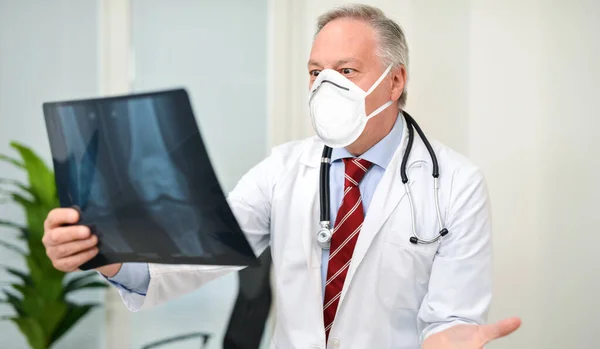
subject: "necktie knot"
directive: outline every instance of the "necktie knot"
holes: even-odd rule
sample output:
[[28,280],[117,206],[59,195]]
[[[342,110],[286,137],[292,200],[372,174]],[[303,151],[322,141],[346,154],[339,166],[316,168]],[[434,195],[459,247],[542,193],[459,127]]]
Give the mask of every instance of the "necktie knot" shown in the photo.
[[344,158],[343,160],[345,165],[345,187],[357,187],[363,178],[366,173],[373,164],[367,160],[359,158]]

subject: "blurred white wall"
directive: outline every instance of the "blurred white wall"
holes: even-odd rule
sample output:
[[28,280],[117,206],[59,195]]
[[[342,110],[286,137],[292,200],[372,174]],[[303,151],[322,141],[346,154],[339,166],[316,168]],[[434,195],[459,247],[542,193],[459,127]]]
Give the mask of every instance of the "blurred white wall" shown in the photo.
[[[184,86],[189,92],[200,128],[217,175],[225,191],[230,191],[242,175],[267,155],[267,121],[266,110],[267,0],[198,1],[194,0],[133,0],[131,6],[133,58],[133,91],[144,91]],[[222,341],[237,294],[237,273],[231,273],[184,297],[157,308],[132,315],[132,346],[137,348],[154,340],[190,332],[208,332],[214,335],[208,348],[217,349],[222,347]],[[198,347],[196,343],[183,343],[179,346],[171,345],[173,349]]]
[[[43,1],[2,1],[0,3],[0,153],[16,155],[8,145],[11,140],[17,141],[33,148],[51,165],[51,160],[42,111],[42,103],[46,101],[95,96],[99,92],[98,55],[98,1],[71,1],[67,0]],[[55,348],[104,348],[104,313],[102,307],[92,312],[57,344]],[[26,348],[26,342],[13,323],[0,320],[0,348]],[[0,207],[0,219],[10,219],[22,223],[24,219],[21,209],[14,205],[4,206]],[[0,264],[25,267],[20,257],[0,248]],[[23,173],[3,164],[0,168],[0,176],[22,180],[26,180]],[[103,301],[103,292],[86,292],[78,295],[77,300],[98,303]],[[0,239],[11,241],[15,236],[14,232],[0,228]],[[0,282],[3,287],[11,277],[0,271]],[[11,314],[9,307],[0,304],[0,316]]]
[[[492,344],[489,348],[590,349],[598,347],[595,331],[600,327],[596,315],[600,310],[600,272],[595,264],[600,237],[596,232],[600,219],[597,211],[600,188],[595,182],[600,166],[600,158],[594,155],[600,147],[595,135],[600,124],[595,105],[600,92],[600,40],[600,1],[578,1],[509,0],[505,1],[385,0],[362,1],[377,6],[401,24],[408,38],[410,54],[408,111],[422,124],[425,132],[468,156],[483,169],[487,178],[493,206],[495,254],[495,276],[494,299],[490,321],[517,314],[524,319],[523,329],[509,338]],[[335,5],[349,1],[309,0],[296,10],[295,20],[289,24],[297,32],[304,32],[299,41],[307,58],[317,16]],[[302,89],[291,98],[289,115],[299,119],[290,122],[303,125],[293,136],[298,138],[312,134],[306,110],[307,89]],[[298,73],[290,84],[306,86],[307,73]],[[293,109],[298,105],[305,109],[300,113]]]
[[600,144],[596,136],[600,123],[597,110],[597,99],[600,94],[600,40],[600,3],[596,1],[517,1],[499,6],[495,3],[476,3],[471,8],[470,101],[468,140],[470,157],[482,166],[488,177],[494,207],[496,254],[496,300],[492,314],[494,318],[520,313],[526,322],[523,331],[493,348],[511,348],[525,346],[532,348],[599,348],[596,332],[600,326],[597,314],[600,310],[600,271],[595,264],[600,237],[596,232],[600,219],[597,212],[600,187],[595,183],[600,167],[600,159],[597,154]]
[[213,1],[180,0],[168,1],[156,0],[132,0],[132,16],[133,71],[133,91],[144,91],[174,87],[186,87],[191,96],[194,110],[211,158],[221,182],[226,190],[231,190],[242,174],[266,155],[267,144],[266,117],[267,0],[241,0]]

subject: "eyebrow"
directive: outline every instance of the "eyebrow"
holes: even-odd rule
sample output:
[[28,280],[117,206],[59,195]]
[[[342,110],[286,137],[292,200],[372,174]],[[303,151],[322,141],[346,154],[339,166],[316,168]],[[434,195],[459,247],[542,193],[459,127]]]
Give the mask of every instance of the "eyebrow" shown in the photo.
[[[356,59],[350,58],[344,58],[346,59],[342,59],[335,62],[334,66],[338,66],[349,63],[356,63],[357,61]],[[309,60],[308,64],[309,68],[311,66],[316,66],[320,67],[321,66],[317,61],[313,60]]]

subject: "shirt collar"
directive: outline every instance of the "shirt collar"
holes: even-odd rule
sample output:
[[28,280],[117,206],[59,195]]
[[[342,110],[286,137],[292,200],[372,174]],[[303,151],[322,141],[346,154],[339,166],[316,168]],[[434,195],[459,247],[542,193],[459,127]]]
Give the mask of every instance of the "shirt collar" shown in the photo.
[[[391,131],[386,136],[360,156],[360,158],[367,160],[385,170],[390,162],[395,152],[401,143],[403,128],[403,118],[400,112]],[[345,148],[334,148],[332,151],[332,162],[346,158],[353,158],[354,156]]]

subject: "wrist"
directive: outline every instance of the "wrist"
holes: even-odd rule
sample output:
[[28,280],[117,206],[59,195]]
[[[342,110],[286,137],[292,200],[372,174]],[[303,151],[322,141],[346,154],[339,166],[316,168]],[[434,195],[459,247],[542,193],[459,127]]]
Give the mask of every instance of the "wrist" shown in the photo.
[[120,270],[122,265],[122,263],[115,263],[117,264],[112,264],[96,268],[96,271],[100,272],[103,275],[108,278],[111,278],[115,276]]

